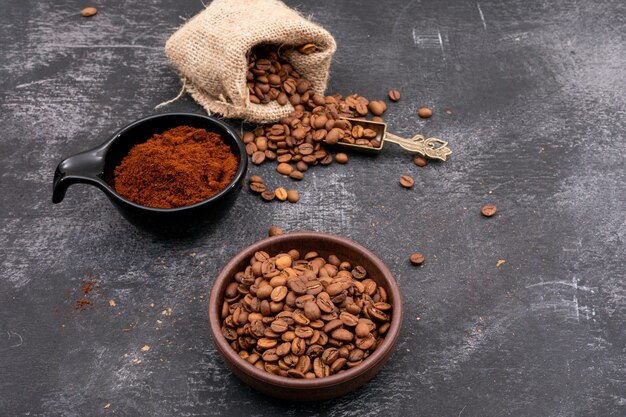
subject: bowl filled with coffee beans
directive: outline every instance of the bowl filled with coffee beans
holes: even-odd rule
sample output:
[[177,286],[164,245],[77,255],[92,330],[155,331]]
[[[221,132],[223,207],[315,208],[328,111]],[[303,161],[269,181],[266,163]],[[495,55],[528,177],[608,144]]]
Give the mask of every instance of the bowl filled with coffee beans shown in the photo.
[[399,335],[402,318],[402,302],[397,283],[384,263],[366,248],[343,237],[318,232],[298,232],[278,235],[259,241],[244,249],[228,262],[218,276],[211,292],[208,310],[213,340],[228,367],[242,380],[263,393],[283,399],[299,401],[313,401],[333,398],[354,390],[374,377],[392,353]]

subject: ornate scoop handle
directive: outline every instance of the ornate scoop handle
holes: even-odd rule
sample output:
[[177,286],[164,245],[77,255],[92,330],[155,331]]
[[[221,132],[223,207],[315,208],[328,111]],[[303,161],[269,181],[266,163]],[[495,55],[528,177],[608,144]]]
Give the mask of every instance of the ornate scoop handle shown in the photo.
[[418,134],[409,139],[403,138],[390,133],[386,133],[384,140],[395,143],[399,145],[403,148],[409,151],[418,153],[429,158],[445,161],[447,157],[452,154],[452,150],[447,146],[449,142],[436,138],[426,138],[422,135]]

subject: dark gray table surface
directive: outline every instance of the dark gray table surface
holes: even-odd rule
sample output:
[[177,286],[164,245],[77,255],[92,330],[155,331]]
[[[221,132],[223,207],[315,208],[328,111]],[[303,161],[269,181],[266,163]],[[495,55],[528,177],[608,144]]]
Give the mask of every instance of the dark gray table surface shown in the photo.
[[[164,240],[139,232],[120,217],[100,191],[88,186],[74,186],[61,205],[51,205],[51,182],[55,165],[64,157],[99,144],[119,127],[153,112],[153,106],[178,94],[181,83],[161,49],[170,33],[204,7],[200,1],[99,1],[99,13],[89,20],[78,15],[85,1],[0,1],[0,153],[2,168],[0,187],[0,416],[148,416],[256,415],[585,416],[626,416],[626,274],[625,251],[626,7],[624,1],[484,1],[288,2],[335,35],[338,44],[327,92],[353,93],[384,99],[389,88],[401,89],[402,101],[390,105],[386,117],[391,131],[408,136],[418,132],[447,139],[455,153],[449,161],[417,168],[409,155],[390,145],[377,158],[352,154],[349,165],[313,168],[296,187],[302,196],[299,204],[266,204],[244,190],[231,213],[204,235],[194,239]],[[206,308],[208,293],[218,271],[238,250],[263,237],[272,224],[290,231],[313,230],[339,234],[359,242],[380,256],[394,272],[403,294],[405,316],[397,349],[380,374],[360,390],[339,399],[318,404],[282,403],[259,394],[235,378],[223,364],[209,336]],[[84,281],[93,276],[101,287],[90,294],[94,307],[80,313],[73,308]],[[295,184],[275,174],[273,164],[251,168],[275,186]],[[204,112],[187,96],[163,111]],[[410,266],[408,256],[414,251],[424,252],[427,262],[421,267]],[[417,180],[414,190],[401,189],[397,179],[407,173]],[[432,120],[419,120],[415,111],[424,104],[435,109]],[[488,220],[479,215],[482,205],[497,204],[498,215]]]

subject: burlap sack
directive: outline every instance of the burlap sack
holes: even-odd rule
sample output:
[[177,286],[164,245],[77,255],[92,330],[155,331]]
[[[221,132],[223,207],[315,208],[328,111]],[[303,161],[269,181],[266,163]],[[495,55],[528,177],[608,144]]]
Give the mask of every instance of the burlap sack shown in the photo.
[[249,94],[246,84],[247,62],[246,54],[256,45],[267,44],[298,46],[308,43],[315,43],[318,51],[307,56],[292,50],[287,56],[295,69],[312,83],[315,91],[321,93],[325,91],[332,56],[336,49],[336,44],[331,34],[319,26],[311,22],[278,0],[214,0],[208,7],[190,20],[169,38],[165,47],[166,55],[179,70],[186,89],[198,103],[202,105],[209,114],[217,113],[229,118],[241,118],[249,122],[260,123],[274,122],[291,112],[294,108],[289,104],[281,106],[274,101],[267,104],[254,104],[249,101]]

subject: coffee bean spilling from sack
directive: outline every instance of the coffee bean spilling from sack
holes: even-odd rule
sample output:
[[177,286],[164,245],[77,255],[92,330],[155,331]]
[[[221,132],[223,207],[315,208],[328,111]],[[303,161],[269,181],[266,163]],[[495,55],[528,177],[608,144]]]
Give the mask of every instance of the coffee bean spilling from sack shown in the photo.
[[[246,133],[243,138],[247,152],[254,164],[260,164],[267,160],[276,160],[279,164],[278,172],[298,180],[304,176],[293,172],[306,172],[309,166],[331,164],[333,159],[323,147],[323,143],[333,145],[340,142],[372,147],[379,147],[380,143],[374,130],[352,125],[350,121],[338,119],[343,117],[356,118],[364,118],[371,112],[375,121],[384,122],[381,117],[387,108],[385,101],[370,101],[364,97],[354,94],[344,98],[340,95],[324,96],[311,90],[312,84],[293,69],[287,59],[280,54],[277,47],[263,46],[252,51],[249,56],[249,68],[247,76],[251,102],[259,104],[276,100],[281,106],[289,102],[295,110],[288,116],[281,118],[278,123],[257,127],[254,131]],[[288,169],[293,163],[295,167]]]
[[262,251],[255,253],[246,269],[235,274],[233,281],[226,287],[221,313],[223,335],[240,357],[259,369],[281,376],[296,378],[320,378],[339,373],[362,363],[381,343],[390,326],[392,310],[387,291],[368,276],[365,267],[355,266],[332,255],[325,259],[315,252],[308,252],[302,257],[296,249],[272,256]]

